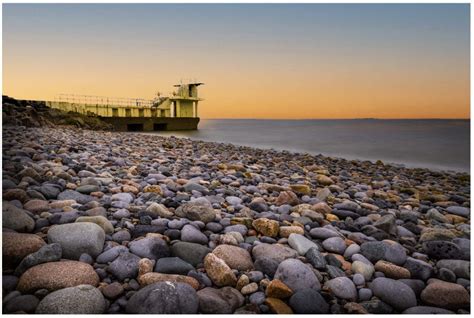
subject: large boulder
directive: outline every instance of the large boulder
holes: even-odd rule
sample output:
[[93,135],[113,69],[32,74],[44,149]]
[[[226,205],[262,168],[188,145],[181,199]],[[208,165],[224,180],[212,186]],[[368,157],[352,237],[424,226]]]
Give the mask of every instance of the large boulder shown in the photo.
[[106,307],[106,303],[102,294],[98,289],[91,285],[77,285],[79,286],[65,288],[52,292],[43,298],[36,309],[36,314],[100,314],[104,313]]
[[17,289],[23,293],[28,293],[33,292],[39,289],[46,289],[50,291],[85,284],[95,286],[97,286],[99,282],[99,277],[91,265],[82,262],[74,261],[61,261],[59,262],[52,262],[40,264],[30,268],[21,276],[17,286]]
[[2,232],[2,252],[3,264],[5,269],[12,268],[16,267],[22,260],[26,256],[39,250],[46,243],[38,235],[12,232]]
[[104,245],[105,237],[105,232],[100,226],[94,223],[86,222],[82,222],[78,223],[56,225],[50,228],[48,232],[48,239],[49,243],[59,243],[62,248],[62,254],[64,258],[78,260],[82,253],[86,253],[94,257],[95,257],[101,253]]
[[182,283],[162,282],[146,286],[135,293],[129,300],[126,307],[126,312],[133,314],[195,314],[198,312],[199,302],[196,292],[190,285]]

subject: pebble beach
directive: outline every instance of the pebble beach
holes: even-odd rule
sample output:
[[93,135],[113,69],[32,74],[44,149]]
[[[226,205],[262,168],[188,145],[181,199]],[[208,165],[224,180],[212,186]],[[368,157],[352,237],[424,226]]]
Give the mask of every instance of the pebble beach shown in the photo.
[[3,313],[54,314],[256,314],[470,314],[470,174],[405,168],[382,163],[255,148],[156,135],[98,131],[67,127],[3,126],[2,279]]

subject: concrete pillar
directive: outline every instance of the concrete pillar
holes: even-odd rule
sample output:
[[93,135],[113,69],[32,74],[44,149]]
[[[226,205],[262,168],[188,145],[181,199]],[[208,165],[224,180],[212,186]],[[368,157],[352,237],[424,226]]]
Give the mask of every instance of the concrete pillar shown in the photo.
[[180,100],[177,100],[177,113],[176,117],[181,117],[181,113]]
[[193,102],[193,116],[194,118],[197,117],[197,114],[196,109],[197,111],[196,107],[197,109],[197,102]]
[[174,102],[171,102],[170,107],[170,117],[175,117],[174,110]]
[[199,117],[198,114],[198,101],[196,101],[195,104],[195,116],[193,117]]

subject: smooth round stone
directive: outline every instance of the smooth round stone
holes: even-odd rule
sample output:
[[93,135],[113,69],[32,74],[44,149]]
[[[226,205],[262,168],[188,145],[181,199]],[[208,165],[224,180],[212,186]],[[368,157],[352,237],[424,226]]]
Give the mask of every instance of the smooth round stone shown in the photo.
[[214,233],[218,233],[221,232],[224,227],[220,224],[215,222],[211,222],[206,224],[206,229]]
[[225,262],[230,268],[239,270],[240,271],[245,271],[252,270],[254,267],[250,253],[246,250],[242,248],[235,246],[223,244],[216,247],[213,252],[216,256],[224,260]]
[[252,254],[255,260],[263,257],[272,259],[280,263],[286,259],[290,258],[294,258],[299,254],[294,250],[285,246],[277,244],[271,244],[263,243],[259,244],[252,249]]
[[310,267],[306,265],[299,260],[295,259],[287,259],[280,263],[274,276],[275,279],[279,279],[286,285],[294,291],[296,291],[308,288],[312,288],[316,290],[320,290],[320,283],[316,276]]
[[38,298],[32,295],[21,295],[19,296],[14,298],[4,304],[4,313],[12,313],[19,312],[34,313],[35,310],[39,302]]
[[45,244],[43,240],[40,236],[34,234],[30,234],[11,232],[2,232],[2,249],[3,263],[6,268],[13,268],[17,266],[22,260],[26,256],[39,250]]
[[105,312],[106,303],[102,294],[96,287],[89,285],[80,285],[78,286],[66,288],[55,291],[43,298],[36,309],[36,314],[101,314]]
[[81,216],[83,217],[78,217],[75,221],[76,223],[83,222],[89,222],[94,223],[102,227],[105,233],[108,234],[113,234],[114,232],[114,228],[113,226],[109,220],[103,216]]
[[28,214],[25,210],[19,208],[12,204],[7,202],[3,202],[2,207],[2,227],[14,230],[20,232],[32,232],[35,226],[35,221]]
[[130,213],[127,209],[124,209],[122,208],[113,213],[112,217],[118,220],[121,220],[123,218],[130,218],[131,214]]
[[350,300],[357,300],[357,291],[355,286],[351,279],[344,277],[337,277],[326,282],[324,286],[328,289],[335,295],[339,298]]
[[245,236],[248,230],[248,229],[245,225],[241,224],[235,224],[237,225],[232,225],[225,227],[224,232],[225,233],[233,232],[237,232],[241,234],[243,236]]
[[180,230],[186,223],[190,223],[183,220],[172,220],[168,222],[167,226],[171,229],[176,229]]
[[428,285],[422,292],[420,297],[424,304],[440,307],[448,309],[455,310],[465,308],[469,308],[470,302],[470,296],[467,290],[462,286],[457,284],[436,280]]
[[363,286],[365,283],[365,279],[363,275],[358,273],[353,276],[353,281],[356,286]]
[[154,225],[158,226],[167,227],[169,222],[171,221],[167,219],[158,218],[160,219],[156,219],[152,220],[151,224]]
[[254,282],[242,287],[241,291],[240,291],[242,295],[246,295],[251,294],[257,291],[258,289],[258,285]]
[[227,196],[226,199],[227,203],[229,203],[229,204],[234,206],[238,205],[242,203],[242,199],[238,197],[234,196]]
[[446,260],[441,260],[436,263],[436,267],[442,269],[444,268],[453,271],[456,276],[461,278],[470,279],[470,263],[469,261],[461,260],[456,260],[444,259]]
[[352,244],[348,246],[344,252],[344,258],[349,259],[353,256],[352,255],[356,254],[360,252],[360,246],[356,244]]
[[314,268],[319,270],[323,270],[326,268],[327,262],[324,256],[320,253],[318,248],[317,247],[313,247],[309,249],[305,255],[306,258],[309,262]]
[[81,254],[86,253],[94,257],[100,254],[102,251],[105,240],[105,232],[100,226],[94,223],[85,222],[64,224],[51,227],[48,232],[48,243],[59,243],[62,248],[62,254],[64,258],[73,259],[78,260]]
[[123,252],[107,267],[107,271],[113,275],[121,281],[127,278],[136,278],[138,273],[140,257],[134,254],[127,252]]
[[417,305],[416,296],[412,289],[404,283],[392,279],[380,277],[375,279],[370,286],[375,296],[379,298],[383,301],[399,311],[402,311],[409,308]]
[[111,198],[111,201],[117,201],[124,202],[128,204],[132,203],[134,199],[133,195],[129,193],[115,193],[117,194],[113,194]]
[[40,214],[40,213],[45,211],[49,211],[49,206],[48,201],[38,199],[34,199],[29,201],[24,204],[23,208],[35,214]]
[[170,252],[169,248],[167,244],[163,239],[156,237],[147,237],[142,239],[133,241],[129,243],[130,252],[142,258],[157,259],[170,256]]
[[403,283],[409,286],[414,292],[417,296],[418,297],[421,293],[423,289],[424,289],[426,285],[422,280],[416,279],[399,279],[398,281]]
[[202,244],[204,244],[204,245],[208,243],[208,239],[206,235],[204,234],[198,229],[194,226],[189,224],[184,226],[181,230],[181,240],[187,242]]
[[249,302],[252,304],[256,305],[260,305],[264,303],[266,297],[264,292],[255,292],[249,296]]
[[470,209],[465,207],[457,206],[451,206],[446,209],[446,210],[448,213],[453,214],[464,217],[468,218],[470,215]]
[[198,220],[207,223],[214,221],[216,217],[216,214],[210,203],[204,198],[200,198],[193,201],[187,202],[181,205],[176,209],[175,213],[178,217],[185,218],[193,221]]
[[423,243],[423,249],[426,254],[432,258],[437,259],[460,259],[463,254],[458,246],[451,242],[438,240],[436,241],[429,241]]
[[180,258],[187,262],[196,267],[198,264],[202,264],[205,256],[212,251],[209,248],[200,244],[195,243],[183,242],[177,242],[171,246],[171,252],[172,256],[175,256]]
[[329,306],[319,292],[313,289],[302,289],[293,294],[290,299],[289,304],[295,313],[300,314],[324,314],[329,313]]
[[470,239],[462,238],[455,238],[451,241],[458,246],[461,251],[462,254],[461,259],[470,261],[470,249],[471,241]]
[[129,300],[126,305],[126,312],[132,314],[195,314],[198,312],[199,302],[196,292],[190,285],[183,283],[161,282],[157,283],[151,284],[137,291]]
[[247,275],[249,278],[251,282],[259,282],[264,278],[264,274],[260,271],[251,271],[247,273]]
[[26,256],[16,268],[14,273],[19,276],[24,273],[27,269],[36,265],[48,262],[59,261],[62,255],[62,251],[61,247],[57,242],[52,244],[44,245],[37,251]]
[[205,274],[207,273],[198,272],[194,270],[191,271],[186,275],[194,278],[202,285],[206,287],[210,287],[212,286],[212,282],[210,278]]
[[288,239],[288,243],[291,247],[297,251],[299,255],[305,255],[309,249],[314,248],[318,248],[317,244],[308,239],[302,235],[293,233],[291,234],[290,234]]
[[194,270],[194,267],[190,264],[177,257],[168,257],[164,258],[160,258],[156,263],[154,271],[160,273],[172,274],[187,275],[188,271]]
[[93,192],[96,192],[100,190],[100,187],[99,187],[95,185],[82,185],[78,187],[77,186],[76,191],[83,194],[89,194]]
[[112,240],[116,242],[121,243],[124,241],[130,241],[131,239],[131,235],[129,231],[125,230],[121,230],[116,232],[112,235]]
[[66,190],[58,194],[57,199],[60,200],[74,200],[78,203],[81,204],[85,204],[94,200],[95,200],[95,198],[89,195],[79,193],[79,192],[72,190]]
[[456,282],[456,276],[453,271],[450,270],[446,268],[441,268],[438,273],[438,278],[445,281],[450,282]]
[[361,288],[358,293],[359,297],[359,301],[366,301],[370,300],[373,294],[371,290],[367,288]]
[[353,273],[360,274],[364,277],[365,281],[370,281],[372,276],[373,275],[375,270],[373,265],[370,265],[360,261],[354,261],[352,264],[351,268]]
[[384,256],[384,260],[385,260],[396,265],[401,266],[406,262],[407,256],[405,248],[401,245],[395,242],[385,240],[384,242],[385,244],[386,242],[387,246]]
[[270,258],[264,257],[260,257],[254,262],[254,266],[256,270],[260,271],[271,278],[273,278],[274,275],[279,265],[278,261],[275,260]]
[[124,252],[128,252],[128,251],[127,247],[123,246],[117,246],[110,248],[105,251],[98,256],[97,255],[96,262],[98,263],[107,264],[105,263],[111,262],[116,259],[119,255],[120,253]]
[[245,300],[241,293],[237,289],[230,287],[224,287],[219,289],[207,287],[198,291],[197,295],[199,299],[199,309],[200,313],[207,314],[229,314],[234,313],[235,310],[243,305]]
[[19,278],[13,275],[3,275],[2,278],[2,288],[6,291],[8,292],[13,290],[16,288]]
[[408,309],[407,309],[401,313],[404,314],[426,314],[424,315],[433,314],[455,314],[455,312],[445,309],[436,307],[424,306],[416,306]]
[[179,240],[181,237],[181,232],[182,231],[173,229],[169,229],[164,232],[164,235],[168,236],[170,239],[171,240]]
[[93,265],[94,261],[92,257],[88,254],[87,253],[83,253],[79,258],[79,261],[82,262],[86,263],[91,265],[92,263]]
[[379,260],[384,259],[387,248],[386,244],[384,242],[374,241],[372,242],[367,242],[363,243],[360,247],[360,253],[370,261],[370,262],[375,263]]
[[325,228],[313,228],[309,233],[311,237],[324,240],[333,237],[340,237],[340,236],[336,231]]
[[116,282],[115,282],[104,287],[102,290],[103,295],[109,299],[115,299],[119,296],[124,292],[124,288],[123,287],[120,283]]
[[323,241],[322,244],[325,250],[334,253],[340,254],[340,255],[344,254],[345,248],[346,250],[346,245],[343,239],[339,237],[332,237]]
[[412,278],[418,278],[422,280],[426,280],[431,277],[434,271],[433,267],[429,264],[421,260],[412,258],[413,257],[408,257],[404,265],[405,268],[408,269],[410,273]]
[[46,289],[51,291],[83,284],[96,286],[99,282],[99,278],[93,268],[88,264],[76,261],[61,261],[59,262],[50,262],[37,265],[28,269],[20,278],[17,288],[20,291],[24,293],[35,291],[39,289]]

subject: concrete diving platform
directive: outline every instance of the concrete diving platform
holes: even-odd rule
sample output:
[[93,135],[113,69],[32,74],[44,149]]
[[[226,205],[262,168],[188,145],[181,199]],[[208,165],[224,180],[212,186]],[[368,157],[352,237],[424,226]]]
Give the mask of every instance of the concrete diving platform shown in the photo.
[[198,97],[198,87],[204,83],[193,81],[185,84],[181,83],[176,85],[177,89],[168,96],[162,96],[159,92],[153,100],[148,100],[140,98],[118,98],[98,96],[66,94],[61,94],[53,101],[46,101],[48,107],[59,109],[66,112],[74,112],[93,117],[97,117],[106,122],[114,126],[117,131],[162,131],[185,130],[197,130],[199,121],[198,112],[198,103],[204,99]]

